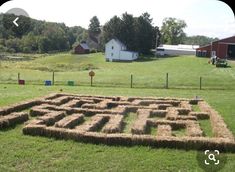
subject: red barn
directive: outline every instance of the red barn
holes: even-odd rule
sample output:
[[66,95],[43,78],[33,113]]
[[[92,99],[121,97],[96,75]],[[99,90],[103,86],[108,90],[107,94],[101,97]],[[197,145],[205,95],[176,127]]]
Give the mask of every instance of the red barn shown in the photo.
[[90,52],[90,50],[87,44],[85,43],[81,43],[75,47],[74,50],[75,54],[86,54]]
[[210,57],[215,55],[216,56],[220,58],[231,58],[235,59],[235,36],[234,36],[227,38],[212,42],[211,44],[197,48],[196,51],[196,56]]

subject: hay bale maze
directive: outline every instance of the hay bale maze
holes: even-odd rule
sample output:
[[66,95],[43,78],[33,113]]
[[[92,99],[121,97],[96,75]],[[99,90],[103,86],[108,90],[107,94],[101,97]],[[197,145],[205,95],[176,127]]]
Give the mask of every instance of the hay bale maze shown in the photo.
[[[181,98],[129,97],[95,96],[64,94],[53,94],[48,96],[6,107],[0,109],[0,130],[14,125],[24,123],[23,134],[35,136],[53,137],[59,139],[71,139],[76,141],[93,143],[97,144],[120,145],[132,146],[133,145],[144,145],[154,147],[161,147],[185,149],[218,149],[231,152],[235,152],[235,141],[232,132],[228,129],[221,116],[203,100],[187,99]],[[213,135],[207,135],[206,131],[200,121],[207,121]]]

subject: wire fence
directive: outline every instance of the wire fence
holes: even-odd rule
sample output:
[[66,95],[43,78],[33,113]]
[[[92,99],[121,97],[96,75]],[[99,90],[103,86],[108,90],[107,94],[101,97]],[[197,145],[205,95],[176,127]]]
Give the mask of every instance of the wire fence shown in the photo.
[[[190,89],[226,89],[235,89],[235,79],[230,77],[225,78],[221,78],[214,76],[198,76],[190,77],[190,79],[182,77],[169,73],[165,73],[157,75],[148,75],[126,74],[106,74],[101,76],[97,74],[91,78],[88,74],[88,72],[76,73],[77,74],[71,73],[49,72],[43,72],[43,74],[17,73],[12,73],[1,75],[0,73],[0,84],[9,84],[32,85],[48,85],[46,86],[55,85],[82,86],[105,87],[112,87],[135,88],[160,88],[169,89],[173,88]],[[90,82],[92,78],[92,83]]]

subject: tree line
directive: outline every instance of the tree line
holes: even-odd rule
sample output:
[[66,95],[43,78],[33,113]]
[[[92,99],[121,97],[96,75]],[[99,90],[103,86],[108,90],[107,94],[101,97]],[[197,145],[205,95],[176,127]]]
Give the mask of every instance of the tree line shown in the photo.
[[104,43],[108,41],[113,38],[117,38],[127,46],[128,50],[137,51],[140,53],[147,54],[152,49],[156,47],[156,43],[159,44],[157,37],[160,38],[160,32],[158,27],[154,26],[153,27],[152,19],[148,13],[143,13],[141,16],[137,17],[133,17],[133,15],[127,13],[123,13],[125,14],[122,14],[121,18],[117,16],[112,17],[103,27],[102,38]]
[[18,32],[14,31],[15,27],[5,27],[8,25],[12,25],[12,21],[17,17],[12,14],[0,14],[0,23],[2,23],[0,26],[0,51],[5,51],[15,53],[15,52],[34,53],[46,53],[52,51],[67,51],[71,49],[73,44],[77,41],[82,41],[86,34],[86,29],[79,26],[72,27],[68,27],[63,23],[56,23],[37,20],[32,19],[28,20],[25,20],[26,17],[21,16],[21,20],[18,21],[24,20],[24,21],[19,24],[21,27]]
[[90,19],[90,23],[88,29],[83,28],[79,26],[69,27],[62,23],[47,22],[33,19],[27,20],[27,18],[23,17],[24,22],[20,23],[21,27],[20,32],[16,32],[13,27],[4,27],[7,25],[12,25],[12,22],[16,16],[12,14],[0,14],[0,22],[4,24],[0,24],[0,52],[9,52],[13,53],[17,52],[30,53],[45,53],[57,51],[68,51],[73,49],[73,47],[83,41],[88,42],[91,47],[104,52],[105,43],[111,39],[116,38],[123,42],[127,46],[128,50],[135,51],[144,54],[150,53],[150,50],[155,48],[160,44],[183,44],[206,45],[213,41],[218,40],[218,38],[211,38],[204,36],[187,36],[184,30],[188,25],[182,20],[174,18],[164,18],[161,28],[155,26],[149,13],[144,13],[137,17],[127,13],[123,13],[120,17],[114,16],[101,27],[98,17],[96,15]]

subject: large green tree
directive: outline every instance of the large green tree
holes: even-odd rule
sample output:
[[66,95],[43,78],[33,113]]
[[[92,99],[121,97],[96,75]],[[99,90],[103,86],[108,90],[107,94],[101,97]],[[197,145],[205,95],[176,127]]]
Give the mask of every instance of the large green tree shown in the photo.
[[121,34],[121,25],[122,21],[119,17],[115,16],[113,17],[106,23],[105,24],[103,27],[103,34],[102,32],[103,41],[106,42],[113,38],[119,38]]
[[99,34],[101,32],[99,19],[97,18],[99,17],[95,16],[90,19],[90,23],[88,29],[89,32],[95,34]]
[[188,36],[184,39],[184,43],[186,44],[197,45],[203,46],[204,45],[210,44],[211,42],[219,40],[218,38],[213,38],[205,36],[199,35],[195,35],[197,36]]
[[122,20],[120,28],[120,34],[118,38],[126,45],[129,50],[136,50],[136,39],[135,37],[137,36],[135,30],[135,20],[133,16],[133,15],[126,13],[125,12],[122,16],[121,20]]
[[163,23],[161,29],[162,39],[162,43],[167,44],[175,45],[178,44],[183,43],[183,41],[186,36],[185,32],[184,34],[184,28],[188,25],[186,25],[185,21],[179,19],[173,18],[165,18],[163,21]]
[[136,39],[137,44],[138,42],[137,49],[138,51],[145,54],[149,53],[150,49],[155,47],[156,40],[156,36],[157,32],[156,28],[152,26],[152,19],[151,19],[149,14],[147,13],[145,13],[143,14],[137,18],[136,19],[136,33],[137,37],[135,37]]
[[160,35],[158,27],[154,27],[152,23],[152,19],[148,13],[145,13],[138,17],[134,17],[128,13],[124,13],[120,18],[116,16],[112,18],[105,24],[103,28],[102,39],[104,41],[103,45],[108,41],[113,38],[117,38],[125,44],[129,50],[137,51],[144,54],[149,53],[152,48],[155,48],[156,43],[156,39],[157,35]]

